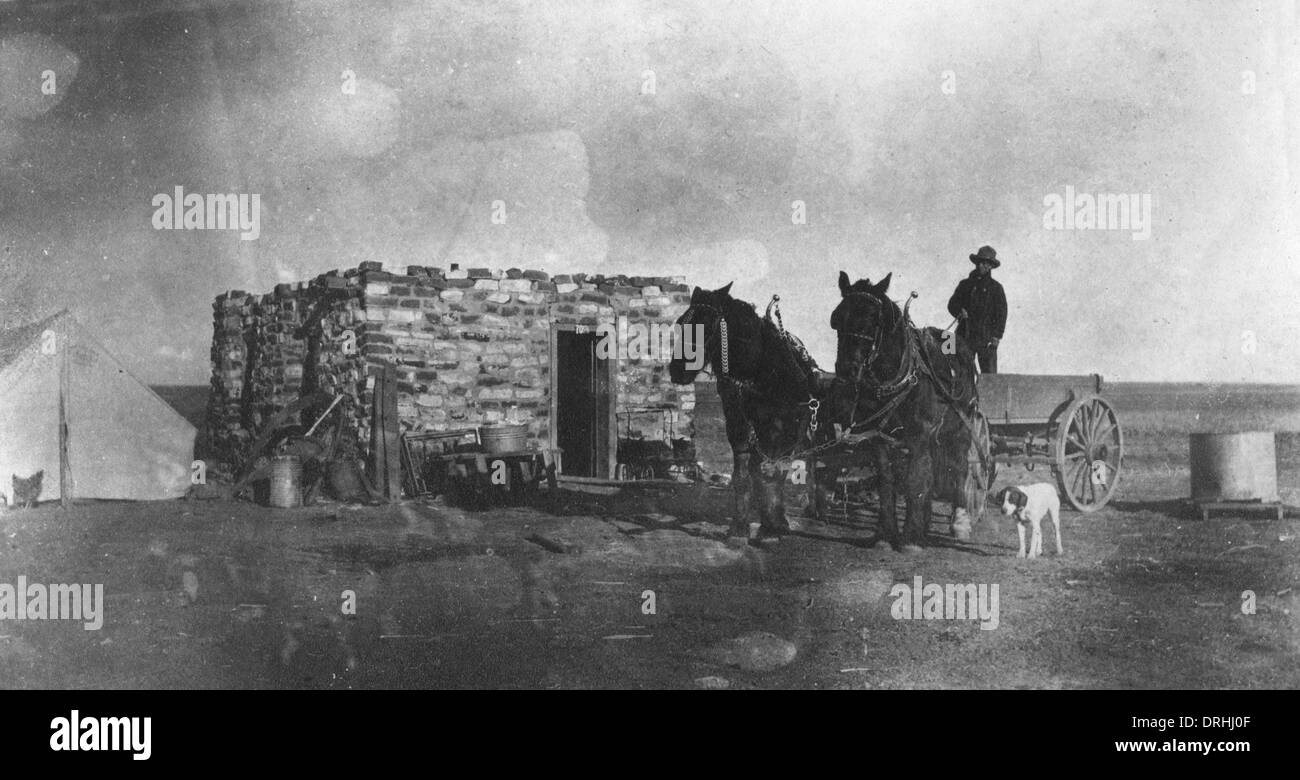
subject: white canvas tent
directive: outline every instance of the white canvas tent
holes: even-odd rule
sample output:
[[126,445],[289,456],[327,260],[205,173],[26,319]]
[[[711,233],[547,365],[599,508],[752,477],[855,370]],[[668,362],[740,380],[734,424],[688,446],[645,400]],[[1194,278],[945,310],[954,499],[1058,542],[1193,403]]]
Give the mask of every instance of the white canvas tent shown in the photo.
[[12,503],[12,474],[25,478],[43,469],[44,475],[39,501],[78,498],[152,500],[181,497],[187,492],[196,429],[152,390],[126,371],[66,310],[41,321],[0,332],[0,492]]

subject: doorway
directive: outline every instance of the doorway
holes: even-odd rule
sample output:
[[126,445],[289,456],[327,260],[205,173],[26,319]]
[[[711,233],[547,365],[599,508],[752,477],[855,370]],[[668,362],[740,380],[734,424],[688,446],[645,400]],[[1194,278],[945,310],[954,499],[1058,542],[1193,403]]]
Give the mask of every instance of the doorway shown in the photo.
[[553,400],[552,418],[554,422],[552,440],[562,452],[562,472],[569,476],[596,478],[612,478],[615,454],[614,429],[612,422],[612,395],[614,360],[597,357],[598,335],[585,326],[555,325],[552,331],[552,345],[551,396]]

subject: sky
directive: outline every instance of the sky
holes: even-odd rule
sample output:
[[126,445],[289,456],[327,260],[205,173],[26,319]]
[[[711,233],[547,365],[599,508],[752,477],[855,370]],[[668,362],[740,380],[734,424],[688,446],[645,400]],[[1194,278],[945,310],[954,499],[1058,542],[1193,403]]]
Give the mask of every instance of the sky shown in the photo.
[[[918,294],[911,313],[918,323],[947,326],[946,301],[980,245],[996,247],[1011,311],[998,366],[1011,374],[1101,373],[1110,381],[1300,382],[1300,20],[1295,2],[824,2],[675,0],[583,2],[118,0],[0,0],[0,325],[16,325],[68,307],[138,376],[153,384],[206,384],[213,297],[232,288],[259,292],[371,259],[399,269],[411,264],[538,268],[554,273],[677,275],[710,289],[734,281],[733,293],[762,307],[779,293],[785,322],[826,368],[833,364],[837,272],[874,279],[893,272],[892,297]],[[235,230],[155,230],[153,198],[180,187],[187,193],[258,194],[261,234],[245,242]],[[1053,225],[1050,203],[1067,195],[1134,195],[1147,229],[1083,229],[1087,216]]]

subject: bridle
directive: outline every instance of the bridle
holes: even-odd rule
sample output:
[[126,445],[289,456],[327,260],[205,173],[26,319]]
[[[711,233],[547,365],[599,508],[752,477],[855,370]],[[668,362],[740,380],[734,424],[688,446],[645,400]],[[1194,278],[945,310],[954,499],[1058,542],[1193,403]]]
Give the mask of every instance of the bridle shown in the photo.
[[[716,318],[718,336],[721,340],[721,350],[720,361],[722,365],[718,368],[721,377],[729,374],[729,348],[727,334],[726,314],[719,308],[708,303],[691,303],[678,321],[685,325],[696,325],[692,318],[698,308],[711,312]],[[715,342],[709,338],[713,328],[706,330],[704,342],[702,348],[705,360],[709,362],[710,345]]]
[[[884,316],[877,316],[874,332],[870,336],[841,328],[837,328],[839,336],[867,342],[869,346],[866,356],[849,364],[848,377],[837,370],[837,376],[842,379],[851,379],[858,385],[868,384],[873,386],[877,397],[892,392],[897,385],[905,384],[899,379],[911,373],[907,369],[914,362],[912,344],[915,339],[907,338],[899,372],[893,381],[885,383],[876,382],[870,371],[880,355],[880,348],[883,338],[893,335],[908,322],[907,312],[901,312],[894,317],[892,325],[886,330]],[[885,311],[885,305],[876,295],[865,292],[850,292],[844,298],[859,298],[881,312]],[[910,334],[911,328],[905,330],[905,337]]]
[[[908,396],[910,389],[918,383],[921,374],[925,375],[936,392],[953,411],[974,438],[978,435],[966,413],[961,410],[961,401],[946,390],[935,374],[922,351],[917,330],[911,326],[908,311],[912,299],[916,297],[914,292],[909,299],[907,305],[895,319],[893,324],[885,333],[883,317],[878,318],[875,332],[871,337],[837,328],[840,336],[866,341],[871,345],[866,357],[849,367],[856,367],[853,378],[855,394],[848,434],[888,418]],[[869,370],[879,355],[880,339],[890,335],[903,328],[904,341],[898,369],[891,381],[880,383]],[[864,389],[868,389],[874,400],[885,402],[864,421],[856,421],[859,404]],[[848,293],[845,298],[862,297],[879,309],[884,310],[884,303],[873,294],[861,291]],[[988,459],[981,447],[979,455],[987,474],[989,468]],[[849,381],[837,369],[836,381]]]
[[[918,376],[919,352],[914,328],[906,327],[908,316],[905,310],[896,315],[892,324],[886,331],[884,315],[877,317],[875,330],[871,336],[837,327],[839,336],[865,341],[869,346],[866,356],[849,364],[847,376],[837,368],[836,377],[839,381],[852,381],[855,389],[849,433],[888,417],[907,396],[907,391],[917,384]],[[903,330],[904,341],[898,368],[893,378],[885,382],[879,382],[871,371],[880,354],[881,341],[886,337],[892,336],[901,329]],[[873,399],[885,402],[877,411],[861,422],[856,419],[864,389]],[[869,303],[883,314],[886,308],[885,303],[874,294],[861,291],[847,293],[844,298],[859,298]]]

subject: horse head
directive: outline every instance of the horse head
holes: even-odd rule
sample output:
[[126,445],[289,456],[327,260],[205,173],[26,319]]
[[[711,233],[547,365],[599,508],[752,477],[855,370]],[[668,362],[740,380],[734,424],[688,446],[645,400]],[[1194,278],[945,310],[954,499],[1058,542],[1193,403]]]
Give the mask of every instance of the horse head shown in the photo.
[[731,282],[723,287],[710,291],[695,286],[688,308],[676,321],[674,327],[675,336],[680,340],[681,347],[674,350],[673,357],[669,363],[669,377],[674,384],[690,384],[711,358],[710,349],[718,340],[714,334],[733,300],[730,295]]
[[870,366],[888,346],[883,340],[898,330],[903,321],[902,311],[886,294],[892,278],[892,273],[873,285],[869,279],[861,279],[851,284],[846,272],[840,271],[839,283],[842,299],[832,313],[830,323],[837,334],[836,374],[856,382],[862,371]]

